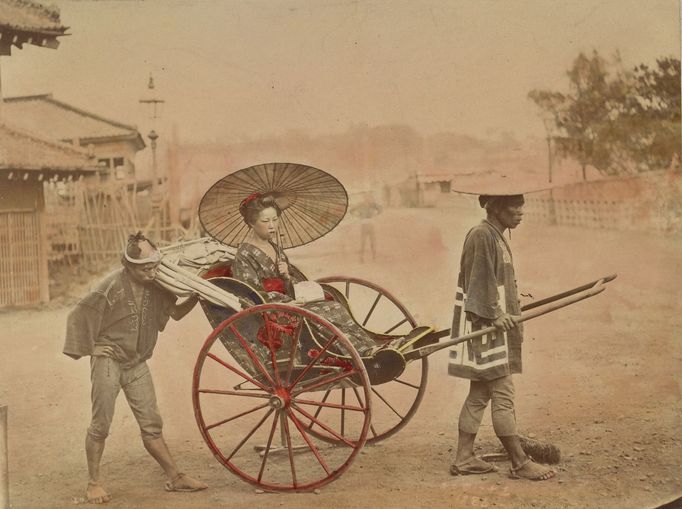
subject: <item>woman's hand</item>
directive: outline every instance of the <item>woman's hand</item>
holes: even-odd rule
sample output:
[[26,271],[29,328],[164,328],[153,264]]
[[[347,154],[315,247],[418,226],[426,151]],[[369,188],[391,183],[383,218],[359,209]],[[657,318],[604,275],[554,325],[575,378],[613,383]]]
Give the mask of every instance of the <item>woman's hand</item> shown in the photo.
[[277,268],[279,273],[283,278],[288,279],[290,278],[289,269],[288,264],[284,261],[279,261],[277,265]]

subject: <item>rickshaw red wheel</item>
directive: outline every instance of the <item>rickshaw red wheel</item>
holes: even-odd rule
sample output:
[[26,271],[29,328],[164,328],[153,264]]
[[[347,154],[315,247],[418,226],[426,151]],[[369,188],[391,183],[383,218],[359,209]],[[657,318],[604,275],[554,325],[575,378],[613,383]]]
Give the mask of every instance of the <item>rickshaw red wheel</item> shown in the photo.
[[[416,412],[424,396],[428,379],[428,359],[424,357],[410,362],[409,370],[392,382],[372,387],[374,395],[372,424],[367,441],[368,444],[376,443],[390,437],[405,427]],[[329,276],[317,280],[317,282],[330,284],[343,293],[348,301],[353,315],[358,323],[372,332],[387,334],[406,333],[417,326],[417,322],[409,311],[397,298],[384,288],[371,282],[358,278],[343,276]],[[388,322],[380,330],[376,330],[378,322],[372,319],[373,314],[377,312],[379,301],[394,307],[395,321]],[[366,302],[360,302],[358,289],[365,292],[372,297]],[[398,400],[403,402],[399,408]]]
[[[371,390],[364,364],[350,341],[328,321],[306,309],[282,304],[263,304],[246,309],[230,317],[215,328],[201,348],[194,370],[192,392],[195,417],[203,438],[217,460],[240,478],[266,491],[311,491],[333,481],[346,471],[366,442],[371,420]],[[313,400],[312,395],[331,386],[351,387],[358,397],[353,403],[334,405]],[[355,414],[352,430],[332,412]],[[323,416],[313,415],[315,409],[324,407],[328,412]],[[281,438],[282,448],[274,446],[277,430]],[[261,449],[260,459],[248,446]],[[317,427],[315,435],[307,431],[311,426]]]

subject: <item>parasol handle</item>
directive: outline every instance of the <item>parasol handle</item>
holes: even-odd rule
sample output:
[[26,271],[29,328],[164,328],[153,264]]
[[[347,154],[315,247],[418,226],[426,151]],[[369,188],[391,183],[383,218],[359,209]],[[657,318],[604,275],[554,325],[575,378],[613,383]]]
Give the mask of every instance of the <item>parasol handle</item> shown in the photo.
[[[580,292],[570,295],[562,300],[557,300],[548,303],[543,307],[537,307],[530,311],[523,312],[515,321],[517,324],[551,312],[594,296],[604,291],[606,278],[599,279],[589,288]],[[443,349],[462,343],[469,340],[479,338],[498,329],[494,326],[490,326],[473,332],[444,342],[433,345],[429,345],[413,350],[409,352],[409,358],[421,358]]]

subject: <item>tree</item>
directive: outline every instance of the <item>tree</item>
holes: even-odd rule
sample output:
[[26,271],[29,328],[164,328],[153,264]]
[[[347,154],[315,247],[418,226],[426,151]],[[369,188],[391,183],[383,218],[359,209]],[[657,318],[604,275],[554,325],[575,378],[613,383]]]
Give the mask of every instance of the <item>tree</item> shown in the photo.
[[630,157],[635,161],[640,171],[670,167],[676,161],[679,165],[681,144],[680,60],[668,57],[657,60],[656,66],[651,69],[643,64],[635,67],[632,78],[631,91],[626,100],[620,119],[630,134],[629,141],[626,146]]
[[569,90],[567,94],[551,91],[533,90],[528,95],[551,120],[558,135],[554,138],[557,151],[562,156],[575,158],[582,166],[583,180],[586,176],[586,166],[592,166],[605,175],[625,174],[668,167],[680,157],[680,61],[673,58],[658,59],[656,68],[650,69],[645,65],[639,65],[631,71],[623,71],[618,53],[610,64],[594,50],[590,59],[581,52],[568,72]]
[[[622,102],[624,92],[623,81],[619,75],[616,79],[610,79],[607,62],[594,50],[590,59],[582,53],[576,58],[571,68],[567,73],[569,80],[569,92],[565,94],[558,92],[534,90],[529,93],[529,97],[543,110],[551,116],[557,135],[553,137],[558,153],[565,157],[573,157],[581,164],[583,179],[586,179],[586,166],[593,166],[603,173],[611,173],[612,168],[618,166],[615,153],[610,150],[608,140],[612,135],[612,111],[614,104]],[[617,54],[614,60],[619,61]]]

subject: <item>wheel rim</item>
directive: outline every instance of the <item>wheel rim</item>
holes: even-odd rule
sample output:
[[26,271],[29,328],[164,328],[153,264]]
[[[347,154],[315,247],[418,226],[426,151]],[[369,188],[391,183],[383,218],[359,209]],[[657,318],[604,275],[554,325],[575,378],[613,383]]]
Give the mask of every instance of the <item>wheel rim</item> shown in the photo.
[[[401,430],[415,414],[423,398],[428,380],[428,358],[421,358],[409,363],[404,373],[394,381],[370,388],[373,394],[372,421],[367,441],[369,444],[378,442],[387,438]],[[342,276],[332,276],[316,280],[320,283],[330,284],[343,293],[349,301],[353,315],[358,322],[370,331],[383,334],[403,334],[408,332],[418,324],[404,305],[394,296],[382,287],[361,279]],[[339,402],[355,396],[349,391],[338,390],[321,395],[328,401]]]
[[[218,461],[244,480],[265,490],[280,491],[309,491],[324,485],[339,477],[350,465],[366,441],[370,426],[371,390],[362,361],[346,337],[326,320],[304,309],[278,304],[266,304],[247,309],[223,321],[207,339],[201,350],[195,367],[192,390],[195,416],[203,438]],[[332,386],[352,388],[358,399],[343,405],[323,402],[314,396]],[[353,414],[353,419],[339,419],[336,414]],[[315,415],[317,408],[325,408],[325,413]],[[260,455],[252,451],[254,447],[260,447]],[[319,344],[312,342],[311,330]]]

